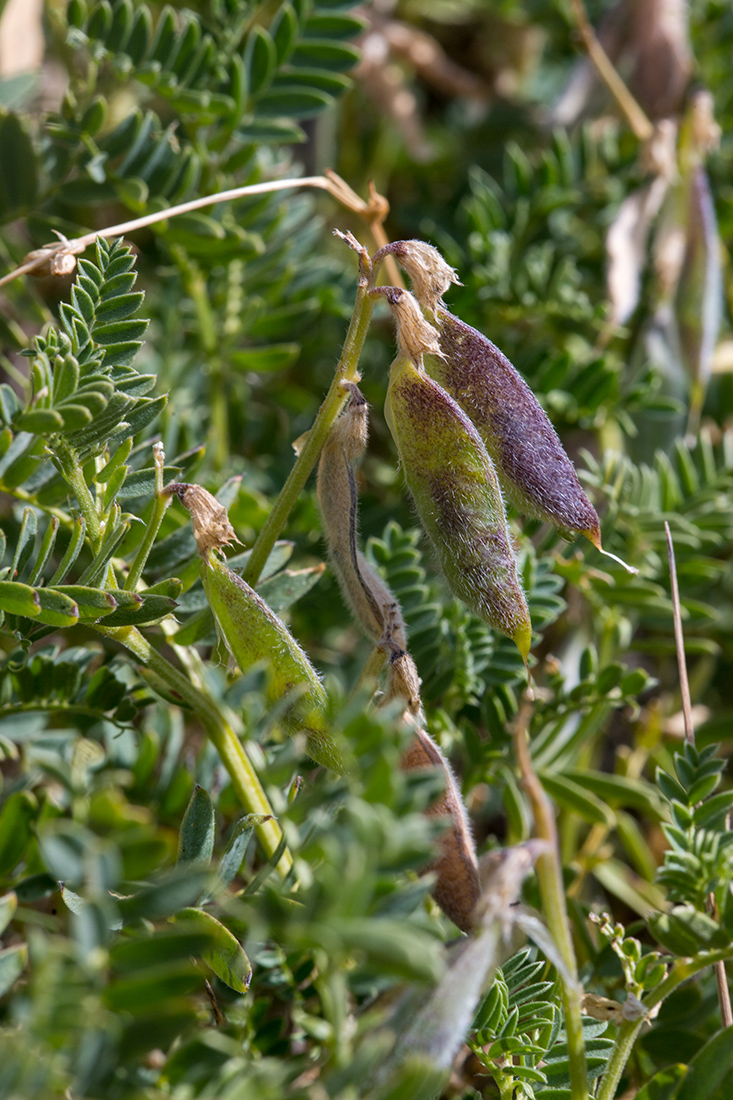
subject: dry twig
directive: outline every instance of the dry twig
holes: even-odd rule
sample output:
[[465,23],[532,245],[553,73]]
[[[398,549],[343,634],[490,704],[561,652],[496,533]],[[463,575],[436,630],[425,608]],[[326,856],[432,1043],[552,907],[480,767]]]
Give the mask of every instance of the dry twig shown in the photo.
[[622,80],[597,37],[588,19],[583,0],[571,0],[573,10],[579,33],[589,57],[622,111],[633,131],[640,140],[647,141],[651,139],[654,133],[654,126]]
[[[669,523],[664,523],[668,551],[673,609],[675,638],[682,705],[685,727],[685,739],[689,744],[694,745],[695,739],[691,702],[685,656],[678,583],[673,543]],[[714,968],[723,1029],[733,1024],[733,1015],[724,962],[720,961],[714,965]]]

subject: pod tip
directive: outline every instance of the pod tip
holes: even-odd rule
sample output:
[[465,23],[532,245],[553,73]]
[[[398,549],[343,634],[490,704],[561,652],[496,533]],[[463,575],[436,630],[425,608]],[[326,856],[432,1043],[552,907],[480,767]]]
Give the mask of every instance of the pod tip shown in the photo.
[[520,654],[529,674],[528,658],[531,646],[532,636],[531,622],[527,621],[521,623],[515,631],[512,637],[519,650]]
[[580,533],[589,539],[596,549],[603,552],[602,545],[600,527],[597,522],[592,528],[582,530]]

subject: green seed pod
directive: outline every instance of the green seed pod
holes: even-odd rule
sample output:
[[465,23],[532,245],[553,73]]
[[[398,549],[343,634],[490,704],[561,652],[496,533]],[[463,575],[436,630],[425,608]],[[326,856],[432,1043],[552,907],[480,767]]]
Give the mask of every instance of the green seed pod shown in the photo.
[[601,548],[599,520],[550,421],[532,391],[507,358],[489,339],[451,314],[442,303],[442,296],[452,282],[458,282],[456,275],[435,248],[421,241],[400,241],[386,246],[381,252],[394,254],[410,277],[418,302],[436,318],[439,334],[439,355],[427,353],[426,366],[431,375],[457,402],[474,423],[497,470],[500,482],[509,499],[522,513],[549,521],[561,530],[586,535],[597,548]]
[[201,558],[201,572],[204,589],[215,619],[217,631],[242,671],[259,662],[268,662],[267,703],[274,706],[292,695],[297,696],[280,721],[284,730],[290,735],[305,734],[308,754],[317,762],[343,774],[346,765],[326,726],[325,717],[327,698],[317,673],[304,652],[281,621],[258,594],[221,559],[217,550],[235,537],[225,509],[202,486],[175,484],[169,488],[192,514],[195,537]]
[[393,641],[403,648],[406,644],[406,633],[398,601],[358,548],[358,497],[355,468],[366,447],[368,424],[368,405],[356,385],[351,383],[351,397],[344,412],[332,429],[321,452],[318,474],[317,493],[325,531],[330,559],[345,600],[367,635],[378,643],[388,628]]
[[517,574],[515,557],[511,545],[502,497],[494,467],[477,430],[460,407],[434,380],[407,358],[400,355],[392,365],[386,405],[386,418],[402,461],[405,477],[421,520],[438,553],[443,572],[453,593],[492,627],[513,638],[526,662],[531,642],[531,625],[527,604]]
[[459,788],[450,766],[437,745],[426,731],[420,703],[418,673],[410,655],[393,645],[391,649],[385,704],[399,697],[406,702],[405,720],[415,726],[415,735],[400,763],[402,770],[436,768],[440,770],[445,782],[445,791],[426,812],[430,817],[449,817],[451,825],[440,839],[440,854],[435,863],[425,870],[435,871],[436,879],[433,895],[437,903],[458,928],[467,933],[473,925],[473,914],[480,895],[478,864],[472,835]]

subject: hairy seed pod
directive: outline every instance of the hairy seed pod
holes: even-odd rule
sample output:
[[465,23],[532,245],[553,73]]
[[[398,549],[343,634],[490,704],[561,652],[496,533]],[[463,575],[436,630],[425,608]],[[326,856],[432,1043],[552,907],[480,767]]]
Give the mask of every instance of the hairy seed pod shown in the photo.
[[531,642],[531,625],[527,603],[517,575],[515,556],[511,546],[502,496],[494,466],[476,429],[463,410],[443,388],[410,360],[400,355],[392,365],[386,405],[386,418],[399,452],[407,484],[413,496],[421,521],[437,550],[443,571],[453,593],[493,628],[513,638],[526,662]]
[[512,503],[524,514],[547,520],[563,531],[584,534],[601,550],[600,527],[597,513],[581,487],[574,468],[549,419],[533,393],[505,355],[489,339],[451,314],[442,303],[442,296],[452,282],[458,282],[456,274],[433,246],[419,241],[392,242],[381,251],[393,254],[410,277],[419,304],[434,317],[439,331],[439,355],[425,348],[425,365],[432,376],[452,396],[475,424],[495,465],[500,483]]
[[387,629],[395,643],[404,648],[406,644],[405,626],[397,600],[358,548],[358,496],[355,469],[366,448],[368,428],[368,406],[358,387],[350,382],[351,397],[343,413],[332,429],[321,451],[318,474],[317,493],[331,562],[345,600],[366,634],[376,642],[381,641]]
[[548,417],[530,388],[503,353],[481,333],[458,319],[440,304],[436,311],[442,356],[427,356],[426,366],[432,376],[454,397],[476,426],[496,467],[501,484],[510,500],[522,513],[548,521],[561,530],[585,535],[600,550],[601,544],[598,515],[582,488],[573,465]]
[[427,870],[435,871],[436,879],[433,895],[437,903],[458,928],[466,932],[472,927],[474,911],[480,896],[479,872],[474,843],[458,785],[448,762],[425,728],[420,702],[417,670],[409,654],[394,646],[391,651],[385,703],[401,697],[406,703],[405,719],[415,727],[415,735],[399,765],[404,770],[436,768],[443,774],[445,791],[426,812],[431,817],[449,817],[450,826],[440,839],[440,856]]
[[201,562],[201,575],[205,593],[213,613],[219,635],[239,667],[244,671],[261,661],[268,664],[267,705],[274,706],[291,696],[295,697],[280,720],[281,727],[291,736],[304,734],[308,753],[315,761],[342,773],[345,769],[344,761],[327,728],[325,718],[327,698],[317,673],[304,652],[281,621],[262,598],[222,560],[217,548],[233,540],[234,534],[224,508],[201,486],[177,484],[168,487],[191,513]]

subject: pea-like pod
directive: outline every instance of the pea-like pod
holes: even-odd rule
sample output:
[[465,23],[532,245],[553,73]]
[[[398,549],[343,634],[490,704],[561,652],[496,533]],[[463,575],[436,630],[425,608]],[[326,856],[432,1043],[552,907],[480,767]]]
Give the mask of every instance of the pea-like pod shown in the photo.
[[475,424],[495,465],[503,490],[521,513],[548,521],[561,530],[585,535],[597,548],[601,548],[600,524],[596,511],[581,486],[574,467],[546,413],[529,387],[506,356],[486,337],[439,305],[436,312],[442,357],[430,355],[426,359],[427,370],[455,399]]
[[355,469],[365,450],[368,430],[368,409],[366,401],[356,385],[350,383],[351,397],[343,413],[332,429],[321,451],[318,474],[317,491],[330,559],[345,600],[367,635],[379,643],[388,628],[395,643],[404,648],[406,644],[405,628],[398,602],[389,588],[367,561],[358,546],[358,496]]
[[419,697],[419,681],[416,668],[409,654],[392,646],[385,699],[387,703],[400,696],[406,703],[405,719],[413,723],[415,734],[399,765],[404,770],[436,768],[443,774],[445,790],[426,812],[430,817],[448,817],[451,823],[440,839],[440,855],[428,869],[437,875],[432,894],[440,907],[459,929],[467,932],[473,927],[475,910],[480,894],[479,872],[474,842],[458,785],[449,763],[424,727]]
[[502,496],[493,464],[473,423],[449,394],[410,359],[401,354],[392,365],[386,405],[386,418],[398,450],[406,479],[422,523],[434,545],[451,591],[492,627],[512,638],[526,661],[531,643],[531,623],[526,600],[517,574],[516,561],[510,540]]
[[169,488],[191,513],[201,561],[201,575],[205,593],[212,610],[219,635],[239,667],[244,671],[260,661],[268,664],[267,703],[273,707],[292,696],[296,697],[279,721],[288,735],[304,734],[308,753],[315,761],[342,773],[346,765],[326,725],[327,697],[317,673],[305,653],[281,621],[259,595],[221,559],[218,548],[233,540],[234,533],[225,510],[209,492],[197,485],[175,484]]
[[474,843],[458,785],[450,766],[437,745],[424,728],[418,728],[412,741],[402,758],[400,767],[405,770],[419,769],[432,767],[441,770],[445,781],[445,791],[426,812],[430,817],[449,817],[451,825],[440,839],[440,854],[430,869],[436,873],[433,895],[438,905],[460,930],[468,932],[473,925],[475,908],[480,896],[480,883]]
[[439,356],[426,351],[425,365],[433,378],[454,398],[475,425],[496,468],[500,483],[510,500],[522,513],[549,521],[562,531],[585,534],[596,547],[601,548],[599,517],[580,485],[575,469],[549,419],[533,393],[506,356],[488,338],[453,315],[442,303],[442,295],[458,277],[436,249],[422,241],[399,241],[386,246],[381,252],[394,254],[411,279],[419,304],[432,314],[438,327]]

